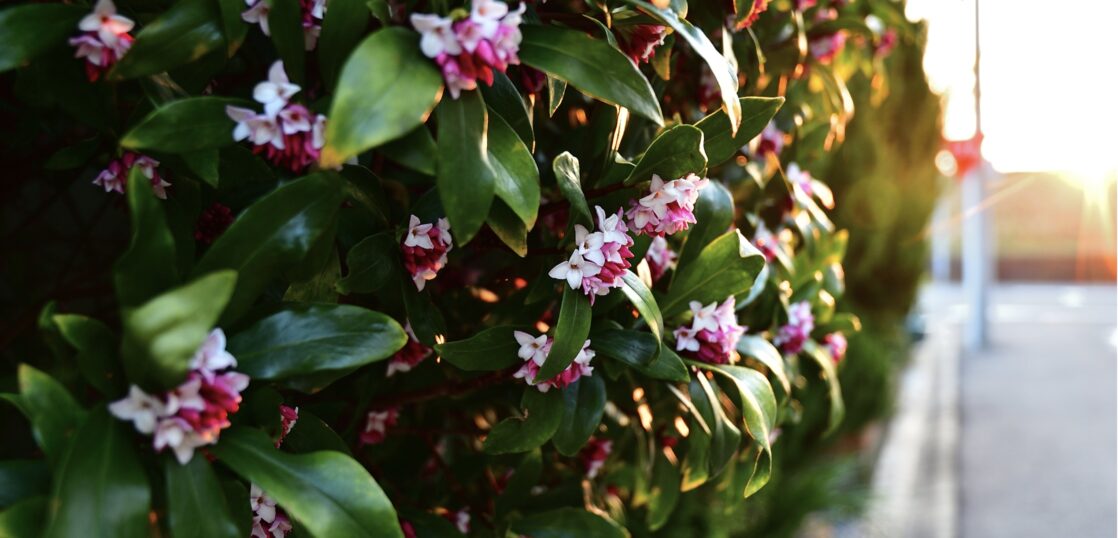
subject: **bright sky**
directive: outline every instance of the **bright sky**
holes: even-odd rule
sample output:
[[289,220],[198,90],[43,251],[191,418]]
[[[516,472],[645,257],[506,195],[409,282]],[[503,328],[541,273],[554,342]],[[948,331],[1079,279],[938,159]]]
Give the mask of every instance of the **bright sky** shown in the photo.
[[[1118,28],[1118,2],[1111,0],[981,0],[982,120],[985,133],[984,156],[1000,171],[1067,171],[1092,182],[1118,173]],[[929,41],[925,64],[933,89],[946,97],[945,135],[950,139],[968,139],[974,132],[974,0],[908,0],[908,18],[929,20]]]

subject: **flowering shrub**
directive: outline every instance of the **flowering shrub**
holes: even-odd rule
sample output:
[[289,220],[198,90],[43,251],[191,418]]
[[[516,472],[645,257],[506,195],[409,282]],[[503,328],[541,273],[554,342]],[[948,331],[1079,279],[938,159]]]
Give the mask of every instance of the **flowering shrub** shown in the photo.
[[742,505],[771,481],[780,432],[811,411],[828,416],[820,436],[836,429],[844,414],[837,372],[858,318],[835,310],[841,296],[846,235],[827,216],[837,202],[813,162],[838,144],[852,115],[844,80],[856,69],[883,69],[891,47],[905,36],[897,5],[883,0],[848,2],[560,2],[336,0],[178,0],[172,3],[99,0],[95,5],[37,2],[0,9],[0,68],[32,115],[49,117],[29,139],[54,144],[52,158],[29,165],[66,175],[84,199],[128,220],[130,233],[85,247],[115,259],[93,276],[108,281],[104,310],[64,301],[49,304],[38,317],[47,352],[18,367],[18,385],[2,396],[25,417],[37,449],[3,467],[28,485],[6,489],[0,528],[13,535],[199,536],[668,536],[691,519],[676,508],[715,493]]

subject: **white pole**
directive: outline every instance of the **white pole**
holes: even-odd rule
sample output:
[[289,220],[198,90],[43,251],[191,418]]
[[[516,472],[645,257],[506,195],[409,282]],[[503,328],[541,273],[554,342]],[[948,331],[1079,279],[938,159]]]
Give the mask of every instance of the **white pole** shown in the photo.
[[[964,178],[962,188],[962,203],[965,217],[963,228],[963,286],[968,308],[967,322],[964,333],[964,343],[967,349],[973,351],[984,349],[988,341],[988,288],[990,265],[990,243],[987,231],[989,212],[985,206],[986,195],[985,191],[989,168],[986,162],[981,157],[976,167]],[[980,68],[980,31],[979,0],[975,0],[975,85],[976,137],[982,134]]]

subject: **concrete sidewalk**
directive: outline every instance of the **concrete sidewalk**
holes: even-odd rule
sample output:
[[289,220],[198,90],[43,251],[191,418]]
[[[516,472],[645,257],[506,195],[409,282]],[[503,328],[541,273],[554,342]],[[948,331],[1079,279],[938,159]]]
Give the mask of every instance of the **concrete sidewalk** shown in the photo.
[[928,333],[902,377],[897,412],[890,425],[874,474],[874,501],[858,536],[999,538],[1116,536],[1116,372],[1116,289],[1112,286],[1007,285],[997,287],[991,295],[991,346],[984,353],[964,354],[959,346],[959,327],[967,312],[958,287],[933,285],[924,292],[921,308],[928,323]]

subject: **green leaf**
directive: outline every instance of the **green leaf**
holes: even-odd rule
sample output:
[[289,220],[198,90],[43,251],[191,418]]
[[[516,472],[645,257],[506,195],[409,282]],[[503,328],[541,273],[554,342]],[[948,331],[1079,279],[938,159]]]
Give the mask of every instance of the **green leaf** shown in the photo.
[[579,160],[568,152],[564,151],[553,160],[553,171],[560,190],[571,205],[571,217],[574,221],[589,225],[593,224],[593,218],[581,186]]
[[604,379],[600,375],[582,376],[562,391],[564,408],[562,420],[553,438],[553,442],[558,452],[569,457],[577,454],[601,423],[606,401],[606,388]]
[[581,350],[588,336],[591,323],[592,311],[589,299],[583,294],[581,289],[573,289],[568,286],[563,286],[563,295],[557,324],[555,330],[554,341],[545,361],[538,371],[534,381],[541,382],[550,379],[568,367]]
[[638,368],[642,373],[652,378],[657,379],[674,382],[685,382],[688,378],[688,371],[681,357],[674,351],[668,347],[662,347],[659,355],[648,367],[642,368]]
[[322,537],[343,536],[348,537],[403,538],[396,512],[381,488],[363,467],[350,457],[334,451],[323,451],[299,455],[289,455],[275,449],[270,439],[260,431],[235,426],[223,432],[219,443],[210,449],[222,462],[245,480],[256,484],[313,536]]
[[457,99],[447,99],[442,102],[436,112],[438,120],[436,182],[441,201],[450,222],[452,234],[459,245],[467,243],[481,227],[488,213],[495,191],[495,173],[488,156],[487,110],[478,92],[465,92]]
[[85,412],[74,399],[67,389],[49,375],[26,364],[20,364],[18,371],[18,376],[20,391],[18,402],[14,402],[29,420],[35,441],[43,451],[51,468],[57,469],[64,456],[66,449],[85,416]]
[[418,340],[428,346],[434,346],[438,336],[445,335],[446,330],[444,317],[432,300],[430,290],[418,291],[412,283],[404,282],[400,287],[405,305],[408,320]]
[[33,536],[41,536],[48,507],[48,498],[44,495],[23,500],[0,512],[0,538],[25,538]]
[[707,158],[703,149],[703,132],[694,126],[683,124],[666,129],[654,139],[640,159],[624,184],[629,185],[649,179],[653,174],[659,175],[665,182],[684,177],[690,173],[703,174],[707,165]]
[[280,58],[283,62],[285,71],[293,82],[301,85],[305,79],[305,59],[306,55],[301,0],[262,0],[268,2],[270,7],[267,16],[271,40]]
[[567,507],[525,516],[513,522],[511,526],[512,531],[517,534],[530,536],[534,538],[627,538],[628,534],[622,527],[615,522],[580,508]]
[[539,481],[542,471],[542,461],[540,449],[535,449],[525,454],[507,482],[505,489],[496,500],[495,512],[498,519],[502,519],[508,512],[522,505],[530,498],[531,490]]
[[211,246],[195,267],[193,274],[198,275],[221,269],[234,269],[238,271],[237,288],[221,321],[225,324],[237,320],[277,274],[300,263],[323,234],[331,228],[344,195],[342,181],[336,173],[320,172],[293,181],[262,197],[242,212],[231,226]]
[[425,125],[421,125],[402,137],[391,141],[381,146],[378,151],[391,160],[414,170],[430,176],[435,175],[435,165],[437,157],[437,147],[434,139]]
[[749,497],[768,482],[772,469],[770,435],[776,423],[777,403],[770,384],[760,372],[744,367],[728,365],[720,365],[707,368],[729,379],[737,389],[740,402],[743,423],[753,441],[761,447],[761,454],[754,471],[744,491],[744,496]]
[[349,273],[338,282],[336,288],[340,294],[375,292],[389,283],[399,263],[398,258],[399,245],[391,232],[387,231],[368,237],[354,245],[347,254],[346,263]]
[[523,39],[518,53],[522,62],[574,86],[584,93],[602,101],[627,108],[659,125],[664,123],[658,100],[649,83],[632,62],[622,52],[603,41],[576,30],[552,26],[522,25]]
[[264,318],[229,339],[229,351],[238,359],[238,369],[256,379],[282,379],[327,371],[351,369],[388,358],[407,343],[407,336],[402,327],[393,319],[383,314],[352,305],[311,304],[292,306]]
[[169,389],[181,383],[189,370],[192,357],[214,327],[233,292],[237,279],[236,271],[216,271],[160,295],[137,308],[124,310],[123,315],[124,333],[121,353],[129,380],[151,392]]
[[231,58],[241,46],[246,36],[250,26],[240,17],[246,6],[243,0],[218,0],[218,5],[221,13],[222,25],[224,32],[226,43],[226,56]]
[[[478,86],[490,111],[500,116],[505,122],[519,137],[527,149],[531,151],[534,146],[534,135],[530,112],[523,98],[516,87],[506,74],[494,71],[494,81],[492,85],[482,84]],[[494,117],[491,113],[490,118]]]
[[656,337],[652,334],[629,330],[608,329],[595,332],[591,335],[591,348],[597,352],[618,360],[630,366],[638,369],[647,367],[656,362],[659,345]]
[[501,200],[495,200],[491,206],[487,223],[492,231],[516,254],[522,258],[526,256],[528,251],[527,236],[528,230],[517,214]]
[[238,480],[234,478],[223,478],[220,483],[223,492],[227,510],[230,514],[240,536],[247,536],[251,535],[252,520],[254,515],[251,507],[249,489]]
[[0,510],[4,510],[26,499],[45,495],[49,493],[51,477],[48,467],[43,460],[6,460],[0,462]]
[[217,189],[219,185],[219,153],[217,149],[210,149],[189,153],[182,156],[185,165],[196,177],[211,187]]
[[230,145],[235,142],[232,135],[236,123],[225,114],[226,106],[252,106],[243,100],[217,97],[194,97],[170,102],[157,108],[129,130],[120,141],[121,147],[137,150],[147,149],[170,153],[188,153]]
[[131,218],[132,237],[129,247],[114,265],[114,283],[119,303],[125,307],[136,306],[179,283],[174,240],[168,227],[165,213],[159,199],[155,197],[150,181],[144,176],[139,166],[131,168],[126,189]]
[[711,181],[705,188],[701,189],[695,204],[694,212],[696,223],[691,226],[686,236],[677,261],[677,266],[684,266],[688,264],[698,256],[702,249],[733,226],[734,214],[734,203],[731,195],[721,183],[716,181]]
[[53,323],[67,342],[78,351],[75,359],[78,369],[86,380],[104,396],[112,397],[124,393],[125,381],[118,357],[118,338],[105,324],[95,319],[75,314],[58,314],[51,317]]
[[66,538],[76,536],[95,538],[116,538],[145,537],[150,535],[148,516],[151,502],[149,485],[133,441],[129,426],[115,419],[102,407],[91,414],[78,431],[55,474],[55,482],[49,506],[48,526],[44,536],[48,538]]
[[224,494],[210,463],[203,457],[198,456],[193,458],[185,465],[180,465],[169,453],[162,457],[167,491],[167,504],[168,526],[174,538],[238,538],[238,530],[229,511]]
[[157,74],[196,61],[212,51],[222,49],[226,46],[221,12],[216,2],[209,0],[179,0],[155,20],[143,26],[128,51],[113,68],[109,74],[111,78],[124,79]]
[[647,522],[649,530],[655,531],[662,527],[666,524],[679,499],[682,478],[678,467],[674,465],[661,453],[657,453],[652,472],[651,488],[649,493]]
[[329,89],[333,89],[345,61],[359,42],[369,23],[370,11],[362,0],[331,0],[323,21],[321,32],[317,45],[320,72],[323,80]]
[[95,137],[80,141],[72,145],[62,148],[51,155],[43,164],[43,169],[52,171],[69,170],[77,168],[85,164],[92,158],[99,148],[101,141],[99,137]]
[[706,246],[692,262],[679,268],[668,294],[659,303],[665,317],[670,318],[686,310],[690,301],[698,301],[704,305],[714,301],[722,301],[731,296],[749,291],[756,277],[765,263],[763,256],[737,229],[724,234]]
[[521,403],[524,413],[523,417],[510,417],[500,422],[490,431],[483,444],[484,451],[489,454],[500,454],[524,452],[535,449],[547,442],[556,432],[562,420],[564,411],[563,397],[559,391],[540,392],[537,388],[529,386],[525,388]]
[[292,429],[283,440],[283,447],[288,451],[296,453],[308,453],[321,450],[331,450],[351,455],[350,449],[337,433],[319,417],[304,409],[299,411],[298,419]]
[[662,9],[641,0],[625,0],[630,4],[673,29],[677,38],[686,41],[693,51],[707,63],[719,86],[724,108],[731,123],[731,132],[736,132],[741,124],[742,112],[737,93],[738,76],[736,67],[713,44],[701,30],[693,26],[669,9]]
[[785,399],[791,394],[791,385],[786,371],[783,357],[774,345],[763,337],[755,335],[743,335],[738,343],[737,349],[740,354],[757,359],[779,380]]
[[829,409],[827,427],[823,435],[828,435],[834,432],[839,426],[844,418],[845,408],[836,366],[834,361],[828,352],[810,340],[805,346],[805,351],[819,367],[823,378],[827,386],[829,398]]
[[521,362],[518,356],[519,345],[514,336],[515,331],[523,328],[510,326],[500,326],[486,329],[466,339],[438,344],[434,347],[441,358],[460,369],[468,371],[490,371],[508,368]]
[[531,229],[536,221],[540,200],[539,172],[535,161],[529,149],[502,117],[491,110],[488,116],[487,147],[488,159],[494,173],[494,183],[495,193],[521,220],[527,229]]
[[698,427],[692,428],[689,437],[689,447],[684,467],[683,489],[687,491],[718,475],[734,456],[740,443],[741,433],[725,414],[716,390],[703,373],[699,372],[692,380],[689,387],[691,400],[703,420],[710,428],[709,434]]
[[83,6],[56,4],[39,4],[32,3],[7,8],[0,11],[0,73],[25,65],[34,57],[53,47],[62,45],[70,35],[77,33],[77,22],[88,12]]
[[784,97],[743,97],[739,101],[742,112],[741,124],[735,135],[731,131],[731,126],[724,110],[721,109],[705,117],[694,125],[704,132],[704,148],[710,167],[716,166],[730,159],[744,146],[761,133],[784,103]]
[[320,162],[323,167],[335,167],[361,152],[402,136],[423,124],[442,94],[442,77],[431,61],[423,56],[418,45],[419,37],[417,33],[398,27],[382,29],[365,38],[350,55],[343,68],[334,96],[326,129],[326,145],[322,151]]
[[664,324],[661,313],[651,291],[641,279],[634,273],[630,271],[624,271],[621,276],[622,282],[621,290],[640,314],[657,340],[657,349],[664,333]]
[[553,76],[547,76],[548,100],[547,109],[549,113],[549,117],[552,117],[561,105],[564,98],[568,83]]

